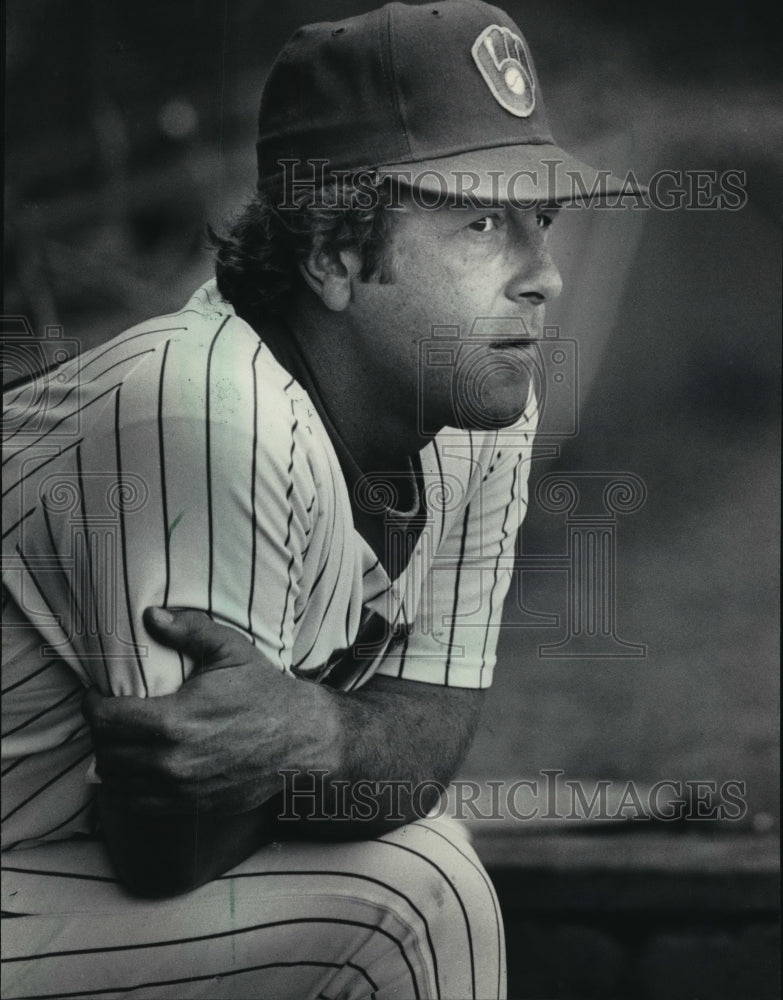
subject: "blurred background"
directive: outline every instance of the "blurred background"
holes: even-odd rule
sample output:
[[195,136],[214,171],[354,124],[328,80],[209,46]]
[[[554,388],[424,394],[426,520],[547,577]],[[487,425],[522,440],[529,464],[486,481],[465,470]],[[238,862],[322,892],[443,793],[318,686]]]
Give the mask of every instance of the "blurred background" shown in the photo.
[[[517,586],[509,598],[494,687],[463,777],[479,780],[532,779],[556,769],[588,790],[600,781],[647,790],[658,781],[744,781],[747,809],[739,819],[669,824],[475,823],[477,840],[498,883],[509,926],[511,997],[777,997],[773,888],[779,828],[778,693],[779,414],[783,112],[777,16],[758,0],[626,5],[612,0],[510,0],[506,5],[532,46],[556,140],[586,161],[647,180],[658,171],[741,173],[745,202],[738,211],[695,208],[564,212],[551,236],[567,287],[547,318],[577,351],[578,425],[552,394],[531,476],[531,501]],[[9,0],[6,6],[5,338],[35,336],[46,353],[82,350],[153,314],[177,308],[212,271],[204,232],[243,204],[254,186],[254,133],[258,98],[269,63],[286,37],[302,22],[348,16],[375,5],[358,1],[168,0],[164,3],[85,0]],[[545,477],[557,474],[593,486],[620,472],[643,484],[644,503],[603,523],[614,544],[613,636],[620,641],[598,652],[589,637],[552,650],[569,635],[569,538],[574,515],[547,507]],[[600,491],[588,514],[601,513]]]

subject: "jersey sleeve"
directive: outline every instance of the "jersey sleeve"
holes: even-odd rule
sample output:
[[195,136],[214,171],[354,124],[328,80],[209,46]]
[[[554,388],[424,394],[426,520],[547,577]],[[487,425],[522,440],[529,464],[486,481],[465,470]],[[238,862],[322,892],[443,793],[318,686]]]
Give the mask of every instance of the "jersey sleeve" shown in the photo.
[[[440,436],[431,446],[437,450],[438,486],[433,507],[440,497],[445,497],[442,515],[433,517],[419,542],[420,581],[409,581],[393,641],[377,671],[383,675],[459,687],[485,688],[491,685],[503,605],[513,573],[517,535],[527,510],[527,490],[536,414],[530,410],[513,428],[489,435]],[[415,577],[418,567],[413,565],[409,572]]]
[[[39,509],[26,525],[49,564],[43,569],[34,544],[26,547],[28,567],[24,604],[60,621],[60,638],[50,645],[86,681],[113,695],[163,695],[177,690],[192,668],[185,657],[154,642],[144,627],[141,614],[147,605],[196,608],[243,633],[279,670],[290,669],[295,627],[295,610],[310,519],[317,514],[312,469],[304,450],[294,382],[283,370],[271,365],[268,351],[242,322],[227,316],[205,329],[162,337],[130,368],[111,360],[120,373],[99,403],[81,417],[81,431],[69,451],[52,464],[48,480],[37,479]],[[67,493],[67,510],[58,500]]]
[[[234,338],[228,326],[209,349],[199,385],[184,379],[175,355],[188,345],[173,344],[167,360],[170,370],[162,373],[153,448],[148,420],[136,421],[129,415],[138,412],[132,396],[127,400],[128,414],[117,417],[123,428],[122,450],[134,464],[135,473],[151,485],[149,501],[125,519],[124,580],[117,580],[119,592],[125,591],[125,617],[133,640],[148,647],[147,657],[138,652],[130,676],[138,694],[137,670],[146,694],[159,694],[178,686],[190,670],[178,655],[151,644],[139,619],[145,605],[200,608],[216,621],[241,631],[270,662],[282,670],[290,669],[295,627],[295,612],[315,493],[313,477],[304,449],[294,382],[280,370],[277,383],[261,377],[269,362],[268,351],[256,342],[250,354],[242,336]],[[115,671],[111,679],[115,694],[119,678]]]

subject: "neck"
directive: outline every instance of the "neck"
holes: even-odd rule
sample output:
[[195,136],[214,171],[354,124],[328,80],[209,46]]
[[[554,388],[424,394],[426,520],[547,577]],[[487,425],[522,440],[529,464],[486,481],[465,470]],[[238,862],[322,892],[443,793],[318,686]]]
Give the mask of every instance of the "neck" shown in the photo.
[[408,470],[408,457],[419,451],[428,441],[418,433],[415,395],[408,401],[390,398],[387,386],[368,378],[360,355],[353,348],[356,341],[344,314],[297,303],[285,317],[287,326],[311,372],[324,405],[339,435],[362,472],[367,473]]

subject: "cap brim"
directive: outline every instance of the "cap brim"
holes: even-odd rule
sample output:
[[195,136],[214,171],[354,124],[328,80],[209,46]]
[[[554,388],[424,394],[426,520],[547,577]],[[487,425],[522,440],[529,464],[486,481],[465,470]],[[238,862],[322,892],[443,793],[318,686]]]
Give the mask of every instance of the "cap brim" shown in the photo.
[[542,202],[564,204],[572,202],[589,203],[625,196],[643,196],[647,191],[630,172],[623,180],[605,169],[598,169],[583,163],[554,144],[524,144],[473,150],[449,156],[413,162],[383,165],[377,169],[382,176],[393,176],[406,185],[422,192],[436,204],[436,199],[451,203],[511,204],[525,206]]

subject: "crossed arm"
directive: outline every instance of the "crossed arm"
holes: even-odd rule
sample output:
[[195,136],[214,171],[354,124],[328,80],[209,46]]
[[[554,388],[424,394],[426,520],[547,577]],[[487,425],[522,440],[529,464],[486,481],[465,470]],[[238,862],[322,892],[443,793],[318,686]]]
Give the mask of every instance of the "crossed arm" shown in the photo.
[[[265,842],[290,836],[333,839],[370,838],[420,816],[437,800],[437,783],[446,784],[452,777],[472,738],[483,698],[482,692],[376,676],[360,690],[344,693],[282,673],[270,664],[237,632],[214,624],[201,612],[177,612],[168,623],[148,610],[144,622],[154,638],[193,657],[198,669],[176,694],[151,699],[103,697],[91,688],[83,705],[92,729],[101,780],[98,799],[107,845],[120,875],[131,889],[144,896],[166,896],[193,889],[237,864]],[[281,771],[289,772],[288,793],[283,800]]]

